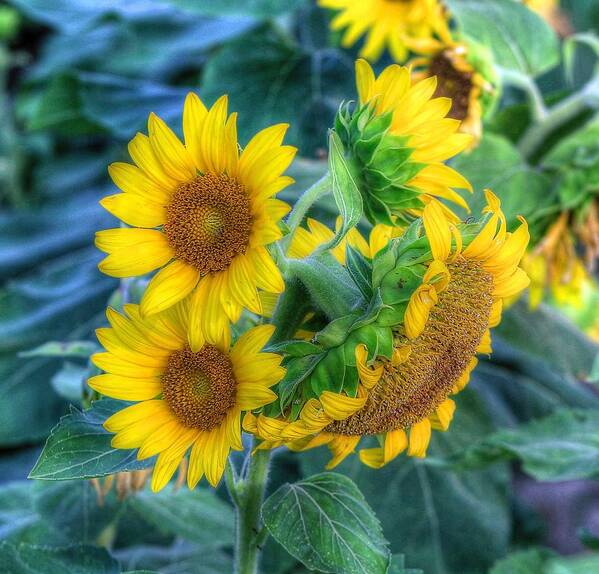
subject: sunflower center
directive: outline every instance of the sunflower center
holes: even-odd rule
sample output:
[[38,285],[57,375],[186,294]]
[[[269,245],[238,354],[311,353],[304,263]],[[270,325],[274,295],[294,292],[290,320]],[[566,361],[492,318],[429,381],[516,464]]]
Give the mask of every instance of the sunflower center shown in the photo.
[[428,417],[450,394],[455,383],[468,366],[488,326],[493,300],[493,278],[476,261],[461,259],[447,265],[451,275],[451,281],[439,295],[438,303],[432,309],[426,327],[420,336],[411,341],[405,336],[403,329],[395,333],[394,346],[399,347],[411,346],[411,353],[406,362],[394,366],[391,362],[386,362],[384,372],[378,383],[369,393],[368,400],[362,409],[344,421],[336,422],[326,427],[327,431],[348,435],[361,435],[376,434],[407,427]]
[[203,274],[213,273],[225,270],[236,256],[244,252],[248,245],[252,224],[252,217],[249,197],[243,185],[225,175],[204,174],[197,177],[192,181],[182,184],[176,189],[166,210],[166,221],[164,231],[177,258],[193,266]]
[[165,372],[162,377],[163,396],[172,411],[181,423],[187,427],[208,431],[219,425],[236,402],[236,383],[230,359],[215,347],[206,344],[199,352],[194,353],[188,348],[173,352],[169,358]]
[[445,53],[441,53],[432,59],[430,66],[430,74],[437,77],[437,87],[434,97],[449,97],[452,101],[452,106],[447,116],[454,119],[463,120],[468,117],[470,96],[473,87],[473,72],[463,71],[456,69],[450,58]]

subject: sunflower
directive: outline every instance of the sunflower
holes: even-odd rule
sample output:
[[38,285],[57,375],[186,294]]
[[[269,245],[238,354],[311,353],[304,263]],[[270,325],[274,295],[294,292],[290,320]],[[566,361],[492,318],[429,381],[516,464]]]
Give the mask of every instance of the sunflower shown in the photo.
[[225,337],[204,343],[196,352],[188,346],[189,304],[186,300],[159,314],[143,317],[139,305],[125,304],[123,315],[112,309],[106,311],[111,328],[97,329],[97,337],[107,351],[92,356],[92,362],[106,373],[88,379],[89,386],[103,395],[137,403],[124,408],[107,419],[104,424],[107,431],[115,433],[112,443],[113,448],[138,449],[137,457],[141,460],[157,455],[151,482],[152,491],[159,491],[168,483],[190,448],[187,482],[192,489],[204,474],[211,485],[216,486],[221,478],[229,451],[242,449],[240,425],[242,411],[259,408],[273,401],[276,397],[270,387],[278,383],[284,374],[279,355],[260,352],[273,333],[274,327],[270,325],[257,326],[244,333],[231,349]]
[[439,44],[435,37],[447,38],[449,34],[446,12],[441,2],[437,0],[319,0],[319,6],[339,11],[331,23],[331,28],[335,30],[346,29],[341,43],[345,47],[351,47],[362,35],[367,34],[367,38],[360,52],[361,56],[373,62],[380,58],[386,47],[395,61],[401,62],[405,61],[410,50],[419,52],[429,50]]
[[[390,253],[396,252],[401,263],[379,283],[386,304],[397,303],[399,320],[391,321],[393,314],[378,318],[379,326],[368,325],[370,330],[363,337],[358,330],[347,339],[344,349],[352,349],[359,382],[354,398],[364,403],[347,417],[347,398],[341,393],[313,398],[305,402],[296,420],[248,414],[244,420],[244,427],[264,440],[264,449],[284,443],[293,450],[303,450],[326,444],[334,456],[327,467],[332,468],[356,449],[364,437],[375,437],[380,446],[359,450],[359,457],[364,464],[377,468],[389,462],[405,450],[409,456],[425,457],[433,429],[445,431],[449,428],[456,406],[451,396],[460,392],[466,385],[477,362],[476,354],[491,352],[490,329],[500,323],[503,300],[523,290],[528,284],[528,277],[518,266],[530,239],[525,219],[514,233],[508,233],[498,198],[487,190],[486,220],[479,226],[453,225],[435,199],[424,208],[422,224],[430,251],[426,263],[422,264],[422,239],[407,232],[375,259],[373,275],[377,273],[377,258],[386,267]],[[391,323],[392,345],[388,350],[382,328]]]
[[437,86],[434,96],[450,98],[452,103],[447,117],[461,121],[459,131],[473,135],[472,145],[478,144],[482,135],[482,120],[484,113],[491,109],[497,90],[495,86],[496,78],[492,67],[488,63],[488,57],[477,56],[485,50],[472,44],[461,43],[453,41],[442,46],[431,55],[413,60],[411,64],[421,71],[416,72],[414,77],[419,80],[435,76],[437,80]]
[[209,110],[194,93],[189,93],[185,101],[183,116],[184,144],[158,116],[151,114],[148,123],[148,136],[138,133],[129,144],[129,152],[135,164],[115,163],[108,168],[112,179],[123,192],[102,199],[102,206],[130,227],[97,232],[96,245],[108,255],[99,265],[101,271],[116,278],[142,275],[159,269],[150,282],[141,301],[140,311],[143,316],[153,315],[172,306],[191,293],[191,315],[190,344],[193,351],[199,350],[206,337],[221,339],[228,330],[228,321],[237,322],[243,307],[259,314],[262,310],[257,289],[278,293],[284,289],[284,281],[266,246],[283,236],[277,223],[289,211],[290,206],[272,197],[294,180],[282,174],[295,156],[296,148],[281,145],[288,125],[281,124],[266,128],[253,137],[243,151],[239,150],[236,129],[236,114],[227,115],[227,96],[221,96]]
[[356,65],[356,80],[359,99],[357,107],[352,113],[342,108],[337,117],[336,130],[340,137],[350,164],[357,177],[365,208],[365,213],[371,222],[392,225],[419,215],[423,206],[434,197],[444,198],[468,210],[468,205],[455,188],[473,190],[470,184],[461,174],[443,163],[469,147],[473,139],[471,135],[459,132],[461,121],[448,116],[452,108],[452,99],[445,97],[434,97],[438,84],[435,76],[414,83],[410,68],[390,65],[377,78],[366,60],[357,60]]
[[[345,265],[346,259],[346,246],[350,246],[366,257],[371,258],[386,245],[390,238],[400,236],[403,231],[402,227],[379,224],[374,226],[370,232],[368,242],[356,228],[352,228],[344,239],[338,245],[331,249],[331,253],[340,264]],[[288,251],[288,257],[302,259],[312,254],[317,248],[333,239],[335,233],[325,225],[315,219],[307,218],[307,228],[300,227],[296,229]],[[337,219],[337,229],[341,224],[341,218]]]

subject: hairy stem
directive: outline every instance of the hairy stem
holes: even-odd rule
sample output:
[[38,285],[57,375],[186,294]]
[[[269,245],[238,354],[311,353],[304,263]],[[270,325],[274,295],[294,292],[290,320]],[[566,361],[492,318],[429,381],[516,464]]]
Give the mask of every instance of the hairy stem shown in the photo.
[[533,123],[525,133],[519,142],[518,147],[524,158],[529,159],[535,155],[552,133],[575,118],[580,114],[590,109],[599,107],[599,78],[595,78],[581,90],[573,94],[549,110],[544,116]]
[[[236,574],[257,574],[261,549],[260,544],[263,540],[261,534],[263,527],[260,513],[267,481],[270,458],[270,451],[264,450],[258,450],[251,456],[247,475],[245,479],[238,481],[234,488],[236,493],[237,525],[235,550]],[[252,448],[256,447],[255,438]]]
[[295,231],[302,221],[311,206],[323,196],[327,194],[331,189],[331,178],[328,172],[302,194],[295,204],[287,220],[287,224],[290,230],[289,234],[285,238],[285,246],[287,248]]

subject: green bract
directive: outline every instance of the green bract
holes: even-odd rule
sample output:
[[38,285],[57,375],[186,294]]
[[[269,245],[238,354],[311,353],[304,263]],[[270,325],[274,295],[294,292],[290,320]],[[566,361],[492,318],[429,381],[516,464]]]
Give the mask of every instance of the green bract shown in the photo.
[[372,103],[356,107],[352,114],[349,104],[342,105],[335,120],[335,128],[343,144],[348,163],[358,182],[364,205],[365,215],[372,224],[381,223],[393,225],[394,215],[401,221],[410,221],[410,216],[404,212],[409,209],[422,208],[424,204],[419,198],[421,191],[406,184],[426,165],[410,159],[414,150],[407,145],[408,137],[390,134],[392,112],[376,115]]

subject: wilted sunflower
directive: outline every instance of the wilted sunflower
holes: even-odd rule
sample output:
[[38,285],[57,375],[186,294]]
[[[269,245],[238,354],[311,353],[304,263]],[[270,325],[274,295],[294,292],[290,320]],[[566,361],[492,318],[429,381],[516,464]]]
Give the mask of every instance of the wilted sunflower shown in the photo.
[[116,433],[112,441],[113,448],[139,449],[137,456],[141,460],[157,455],[151,483],[152,491],[158,491],[168,483],[190,447],[187,483],[193,489],[204,474],[213,487],[220,481],[230,449],[242,450],[240,423],[242,411],[259,408],[277,397],[269,388],[278,383],[284,374],[279,355],[260,352],[274,331],[274,326],[264,325],[253,328],[243,334],[231,349],[224,337],[204,344],[195,352],[188,347],[189,311],[187,302],[183,301],[164,312],[143,318],[138,305],[126,304],[124,316],[109,307],[106,314],[111,327],[98,329],[96,336],[107,351],[91,356],[94,364],[107,373],[88,379],[90,387],[102,394],[117,399],[136,402],[108,418],[103,425],[108,431]]
[[367,38],[360,52],[361,56],[374,62],[380,58],[385,48],[388,48],[394,60],[401,62],[405,61],[410,50],[418,52],[427,51],[437,46],[439,42],[434,37],[448,38],[449,34],[446,12],[441,2],[437,0],[319,0],[319,6],[340,11],[330,23],[333,30],[346,29],[341,43],[345,47],[351,47],[362,35],[367,34]]
[[431,55],[413,60],[411,64],[419,70],[414,75],[414,79],[422,79],[433,76],[437,78],[437,86],[434,97],[450,97],[452,104],[447,116],[461,121],[459,131],[471,134],[473,138],[472,145],[478,144],[482,135],[482,118],[492,107],[497,95],[497,79],[487,50],[471,42],[467,44],[452,41],[442,46]]
[[[363,326],[364,320],[340,345],[326,349],[295,399],[308,396],[300,410],[291,402],[290,411],[279,417],[246,414],[243,426],[264,440],[263,448],[284,444],[297,451],[327,444],[334,455],[328,468],[336,465],[355,449],[363,437],[377,437],[379,447],[362,449],[359,454],[363,463],[376,468],[383,466],[405,450],[410,456],[425,457],[433,429],[448,430],[456,405],[450,397],[464,388],[477,361],[476,353],[491,353],[490,329],[500,322],[503,299],[514,295],[528,286],[528,277],[518,266],[530,239],[525,220],[514,233],[508,233],[499,200],[487,191],[487,218],[479,225],[454,225],[446,217],[439,203],[433,199],[424,209],[421,227],[411,226],[401,238],[394,240],[374,257],[372,271],[384,304],[375,321]],[[339,357],[345,357],[342,378],[350,384],[332,396],[328,390],[311,397],[325,383],[338,384],[333,374]],[[352,399],[364,403],[348,415],[346,404]],[[358,384],[353,384],[352,369],[357,372]],[[315,346],[319,341],[318,333],[314,338]]]
[[117,162],[109,167],[111,177],[123,193],[104,198],[101,203],[108,211],[133,228],[111,229],[97,233],[96,245],[109,255],[98,266],[106,274],[117,277],[139,276],[161,268],[150,282],[142,298],[140,310],[143,315],[151,315],[168,308],[191,293],[191,313],[190,346],[197,352],[207,336],[217,340],[228,332],[228,321],[237,322],[243,307],[259,314],[262,309],[257,289],[280,293],[284,288],[282,277],[266,247],[283,236],[277,224],[290,207],[272,196],[292,182],[291,178],[281,175],[293,159],[296,149],[281,144],[288,125],[280,124],[263,130],[253,137],[241,153],[238,145],[235,113],[227,117],[227,97],[223,96],[208,110],[195,94],[191,93],[186,97],[183,115],[184,145],[159,117],[151,113],[148,123],[149,136],[138,133],[128,146],[135,165]]
[[368,62],[359,59],[356,63],[356,79],[359,103],[352,113],[346,108],[338,112],[335,129],[341,139],[350,167],[357,178],[364,203],[365,213],[371,222],[392,225],[418,216],[423,206],[433,197],[444,198],[468,210],[468,205],[455,188],[472,190],[470,184],[461,174],[443,163],[470,146],[472,141],[472,135],[459,132],[461,120],[449,117],[453,103],[448,97],[434,97],[438,84],[436,76],[414,83],[409,68],[392,65],[388,67],[376,78]]

